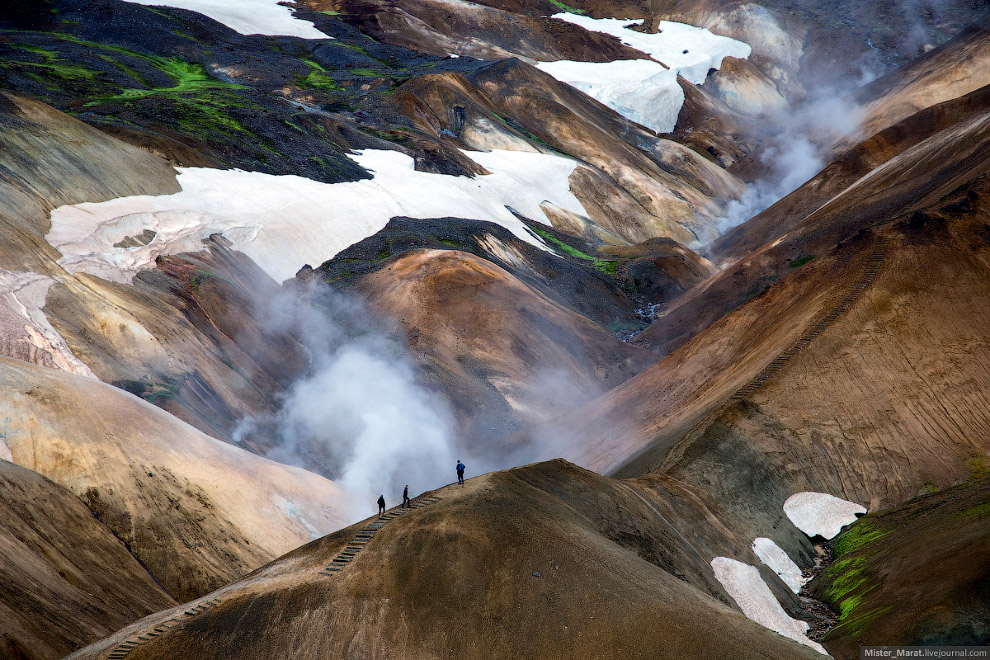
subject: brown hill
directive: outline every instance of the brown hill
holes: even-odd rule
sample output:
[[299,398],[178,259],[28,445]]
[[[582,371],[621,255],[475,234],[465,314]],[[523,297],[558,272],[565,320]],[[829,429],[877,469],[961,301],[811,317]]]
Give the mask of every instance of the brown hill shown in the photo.
[[0,657],[30,660],[56,659],[121,627],[129,622],[176,603],[155,582],[153,577],[129,554],[125,545],[94,517],[81,501],[64,488],[25,468],[0,460],[0,585]]
[[[73,659],[104,657],[115,649],[131,648],[127,660],[208,657],[254,659],[285,653],[301,659],[331,657],[597,658],[604,657],[655,658],[715,657],[812,659],[820,655],[753,623],[725,605],[726,596],[712,576],[708,560],[733,545],[732,533],[721,527],[701,497],[669,481],[619,482],[593,474],[559,460],[483,476],[427,494],[441,500],[388,519],[378,532],[358,531],[376,527],[374,519],[341,531],[299,549],[208,597],[212,604],[190,617],[182,608],[161,612],[73,655]],[[344,550],[355,536],[370,539],[351,553]],[[140,632],[157,627],[163,634],[141,640]],[[343,550],[346,558],[330,564]]]
[[[643,368],[651,358],[646,352],[616,340],[600,326],[528,286],[496,264],[469,253],[456,250],[418,250],[402,254],[377,271],[364,277],[357,287],[380,313],[397,320],[421,366],[450,397],[462,420],[466,435],[483,451],[480,439],[500,437],[518,427],[577,410],[582,404]],[[533,448],[544,455],[547,448]]]

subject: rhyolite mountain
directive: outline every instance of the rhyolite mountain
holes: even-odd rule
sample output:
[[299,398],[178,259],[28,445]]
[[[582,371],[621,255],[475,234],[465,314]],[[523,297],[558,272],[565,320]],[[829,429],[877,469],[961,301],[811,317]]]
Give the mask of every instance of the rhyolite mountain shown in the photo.
[[[865,644],[990,644],[987,519],[990,492],[987,313],[990,249],[990,9],[982,2],[574,1],[297,0],[291,7],[177,1],[166,7],[111,0],[13,0],[0,9],[0,540],[0,658],[209,658],[444,657],[854,658]],[[358,522],[374,505],[354,498],[360,458],[401,474],[430,453],[423,437],[404,455],[387,442],[406,425],[420,429],[424,404],[473,478],[460,488],[440,464],[412,509]],[[341,413],[343,430],[382,446],[353,448],[305,425],[366,379],[367,360],[311,400],[300,397],[341,361],[370,353],[407,379],[402,392],[385,379],[358,421]]]

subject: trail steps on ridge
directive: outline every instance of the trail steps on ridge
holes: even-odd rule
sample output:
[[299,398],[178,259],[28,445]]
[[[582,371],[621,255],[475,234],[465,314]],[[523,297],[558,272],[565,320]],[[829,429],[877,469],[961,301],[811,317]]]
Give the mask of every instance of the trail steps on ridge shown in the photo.
[[136,635],[130,637],[112,648],[105,657],[111,660],[121,660],[141,644],[151,641],[174,628],[183,626],[188,620],[216,606],[222,601],[217,598],[213,598],[189,607],[182,612],[183,616],[174,617],[156,625]]
[[373,522],[369,523],[359,530],[344,549],[323,569],[319,571],[320,575],[330,577],[339,572],[364,549],[377,532],[388,522],[409,511],[429,505],[441,500],[442,498],[432,496],[419,498],[412,500],[409,507],[397,507],[382,515]]
[[737,390],[730,398],[730,402],[738,401],[755,392],[785,366],[797,354],[852,306],[862,293],[874,280],[882,267],[884,257],[889,244],[889,237],[879,236],[873,251],[866,260],[866,265],[859,278],[847,288],[840,300],[822,317],[808,328],[805,333],[775,358],[749,382]]

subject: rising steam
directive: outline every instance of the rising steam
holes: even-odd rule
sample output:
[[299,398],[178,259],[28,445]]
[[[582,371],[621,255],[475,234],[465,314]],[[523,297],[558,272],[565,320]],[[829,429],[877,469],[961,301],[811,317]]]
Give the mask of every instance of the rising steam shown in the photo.
[[456,458],[453,437],[454,420],[444,399],[424,386],[401,345],[392,339],[387,324],[369,312],[359,299],[330,292],[317,286],[302,292],[285,291],[263,304],[270,331],[291,333],[309,349],[311,369],[287,390],[275,415],[244,419],[235,433],[236,442],[263,429],[276,434],[277,445],[267,456],[274,460],[313,469],[313,455],[320,457],[321,470],[338,484],[349,499],[343,512],[355,521],[376,510],[375,500],[381,492],[389,506],[399,503],[403,485],[408,483],[412,494],[451,482]]
[[766,175],[750,184],[741,196],[727,205],[725,215],[718,219],[718,233],[724,233],[769,207],[820,172],[826,163],[829,147],[840,139],[857,135],[863,116],[863,110],[854,99],[852,92],[855,87],[870,81],[874,75],[872,71],[864,68],[859,80],[843,89],[837,86],[825,85],[816,88],[805,101],[796,107],[770,118],[776,128],[769,144],[759,156],[768,171]]

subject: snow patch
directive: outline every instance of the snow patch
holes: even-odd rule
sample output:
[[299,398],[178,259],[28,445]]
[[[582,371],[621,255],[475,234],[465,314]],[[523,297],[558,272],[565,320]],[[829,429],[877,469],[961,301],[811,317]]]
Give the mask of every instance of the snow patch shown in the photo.
[[[219,233],[279,282],[291,277],[305,264],[317,266],[349,246],[381,230],[392,217],[405,216],[422,219],[448,216],[486,220],[503,226],[519,238],[545,250],[546,246],[505,207],[510,206],[526,217],[550,224],[540,206],[545,200],[585,217],[585,209],[569,189],[569,178],[577,162],[550,154],[505,151],[464,152],[492,174],[473,177],[459,177],[415,171],[413,158],[394,150],[365,150],[352,158],[373,173],[373,180],[328,184],[300,177],[204,168],[179,169],[180,193],[161,196],[136,196],[60,207],[52,212],[48,242],[64,255],[58,262],[70,273],[84,272],[116,282],[129,283],[137,272],[153,268],[157,256],[200,250],[202,240]],[[156,233],[147,245],[113,247],[126,237],[140,234],[147,229]]]
[[747,618],[788,638],[814,649],[824,655],[828,655],[823,647],[805,636],[810,624],[789,617],[766,584],[756,567],[725,557],[717,557],[711,561],[715,576],[742,611]]
[[605,63],[562,61],[538,63],[537,67],[555,78],[585,93],[629,119],[660,133],[673,131],[685,94],[677,82],[677,73],[652,60],[623,60]]
[[811,492],[801,492],[790,496],[783,505],[783,511],[795,526],[810,537],[818,535],[828,539],[835,537],[843,527],[855,521],[859,514],[867,513],[867,509],[860,505],[825,493]]
[[276,36],[294,36],[306,39],[330,39],[330,37],[319,30],[310,22],[294,18],[292,10],[279,4],[277,0],[125,0],[132,3],[150,6],[164,6],[194,11],[209,17],[242,34],[258,34]]
[[766,566],[773,570],[796,595],[801,588],[810,578],[803,577],[801,570],[793,561],[782,548],[780,548],[771,538],[759,537],[754,540],[752,547],[754,552]]
[[0,268],[0,345],[3,349],[3,354],[33,363],[96,379],[89,367],[75,356],[65,341],[50,323],[43,311],[48,291],[55,282],[51,277],[33,272],[7,271]]
[[694,84],[701,84],[706,78],[710,69],[720,69],[722,59],[729,56],[745,59],[751,54],[751,47],[746,43],[712,33],[707,29],[669,21],[660,21],[658,34],[648,34],[629,29],[626,26],[640,21],[617,19],[596,19],[569,13],[558,13],[551,17],[578,25],[588,30],[612,35],[627,45],[646,53]]

